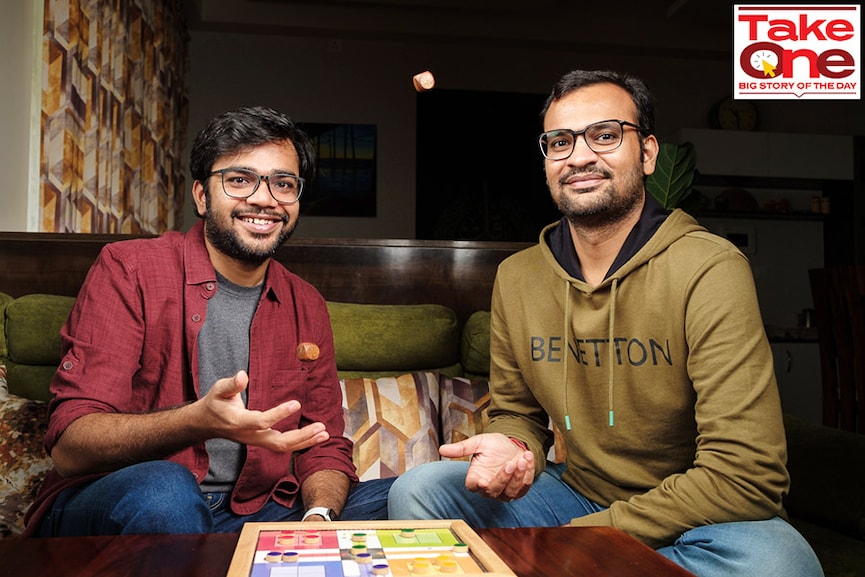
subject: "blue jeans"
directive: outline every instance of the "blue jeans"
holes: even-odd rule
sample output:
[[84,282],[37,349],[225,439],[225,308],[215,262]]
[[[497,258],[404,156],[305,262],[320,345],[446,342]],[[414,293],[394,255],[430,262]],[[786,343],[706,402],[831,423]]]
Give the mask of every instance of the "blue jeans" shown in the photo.
[[[194,477],[185,467],[169,461],[150,461],[123,468],[85,485],[73,487],[62,492],[40,524],[39,536],[57,536],[111,535],[128,534],[187,534],[221,532],[239,532],[245,522],[300,521],[305,510],[299,496],[293,507],[285,507],[270,499],[259,512],[243,516],[232,513],[228,507],[229,493],[203,493]],[[388,490],[394,479],[383,479],[358,483],[351,490],[339,519],[344,520],[386,519]]]
[[[526,496],[508,503],[482,497],[465,489],[465,479],[468,463],[457,461],[440,461],[416,467],[403,474],[392,486],[389,497],[389,517],[393,519],[421,519],[454,518],[464,519],[471,527],[520,527],[564,525],[574,519],[606,508],[585,498],[560,479],[566,466],[548,463],[545,472],[539,476]],[[763,521],[735,522],[702,526],[688,531],[671,544],[656,551],[699,577],[822,577],[823,571],[815,554],[803,537],[783,519],[777,517]]]

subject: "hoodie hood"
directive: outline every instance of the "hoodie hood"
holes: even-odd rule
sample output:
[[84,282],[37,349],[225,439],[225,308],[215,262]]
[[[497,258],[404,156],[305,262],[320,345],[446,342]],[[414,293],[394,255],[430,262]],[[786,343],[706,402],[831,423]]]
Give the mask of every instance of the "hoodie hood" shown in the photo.
[[[672,212],[665,210],[652,195],[646,193],[646,198],[640,218],[629,234],[606,275],[605,281],[600,286],[606,285],[612,275],[621,278],[667,248],[671,244],[688,233],[706,230],[689,215],[678,208]],[[563,216],[560,221],[549,225],[543,229],[540,235],[540,243],[544,250],[544,254],[561,276],[575,280],[585,282],[570,233],[567,219]]]

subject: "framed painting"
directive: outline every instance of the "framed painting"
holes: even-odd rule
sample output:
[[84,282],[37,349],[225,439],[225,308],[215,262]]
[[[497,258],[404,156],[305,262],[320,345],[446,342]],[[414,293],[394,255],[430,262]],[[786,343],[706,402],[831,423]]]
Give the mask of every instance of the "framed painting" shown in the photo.
[[359,124],[305,123],[299,122],[299,126],[310,136],[316,153],[317,177],[306,184],[301,202],[301,215],[351,217],[376,217],[376,125]]

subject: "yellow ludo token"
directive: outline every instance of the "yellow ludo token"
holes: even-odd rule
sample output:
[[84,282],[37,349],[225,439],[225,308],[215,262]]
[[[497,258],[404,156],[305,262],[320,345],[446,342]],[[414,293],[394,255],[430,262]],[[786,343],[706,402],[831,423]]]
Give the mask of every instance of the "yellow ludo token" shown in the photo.
[[416,558],[410,563],[410,568],[413,574],[431,574],[435,572],[433,565],[430,559],[424,558]]
[[450,574],[459,572],[459,565],[456,561],[452,560],[448,560],[443,562],[439,565],[439,571],[442,573],[446,573]]

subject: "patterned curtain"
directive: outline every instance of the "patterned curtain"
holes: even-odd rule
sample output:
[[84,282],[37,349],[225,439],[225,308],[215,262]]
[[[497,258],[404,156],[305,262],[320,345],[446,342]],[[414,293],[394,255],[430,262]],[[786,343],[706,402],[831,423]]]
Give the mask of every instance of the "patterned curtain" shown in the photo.
[[124,233],[159,233],[180,228],[185,194],[182,155],[185,140],[188,101],[186,87],[188,33],[179,0],[44,0],[43,61],[41,108],[41,232]]

